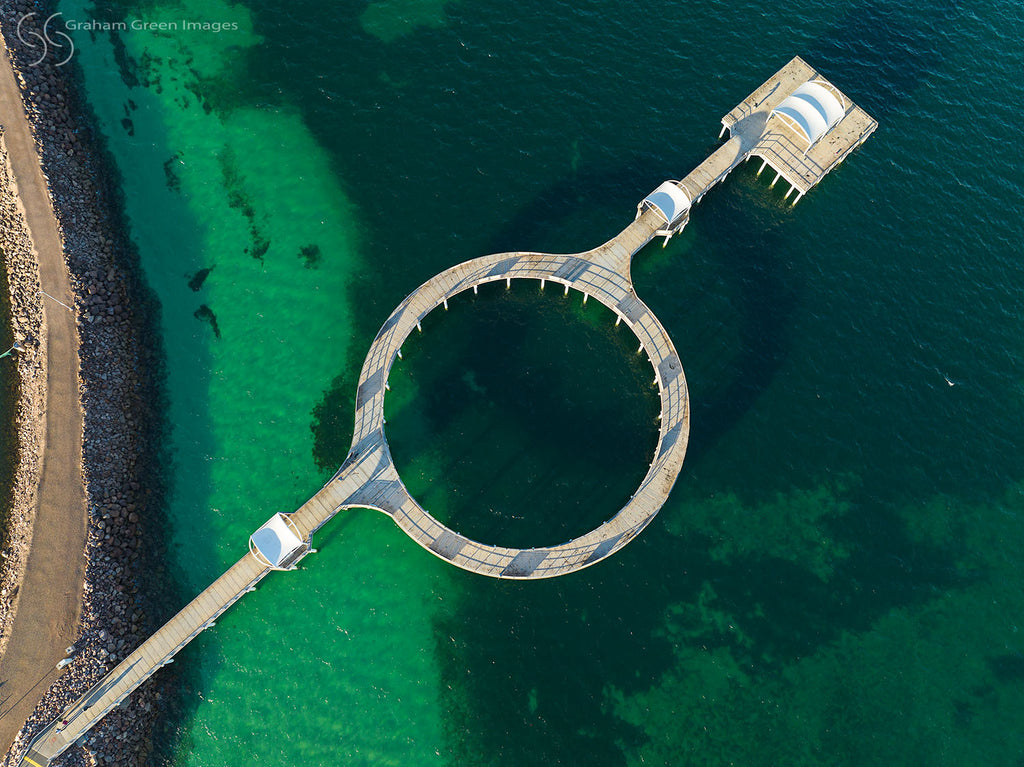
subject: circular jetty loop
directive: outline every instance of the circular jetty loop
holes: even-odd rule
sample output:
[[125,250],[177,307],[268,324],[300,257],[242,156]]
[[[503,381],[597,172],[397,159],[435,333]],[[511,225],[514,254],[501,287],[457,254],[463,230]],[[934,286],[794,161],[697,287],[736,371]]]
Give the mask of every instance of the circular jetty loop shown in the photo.
[[[368,350],[357,388],[354,440],[349,455],[331,482],[346,485],[341,508],[372,508],[388,513],[411,538],[435,555],[463,569],[499,578],[534,579],[558,576],[579,570],[612,555],[651,522],[666,500],[681,468],[689,433],[688,393],[680,360],[668,334],[651,310],[636,295],[629,279],[617,269],[601,263],[598,250],[576,255],[525,253],[497,254],[467,261],[438,274],[405,298],[384,324]],[[661,401],[659,438],[650,468],[630,500],[611,518],[590,532],[559,545],[524,550],[479,543],[441,524],[412,497],[397,473],[384,432],[384,398],[389,374],[406,338],[419,327],[425,316],[460,293],[476,289],[484,283],[515,280],[540,280],[570,288],[601,302],[625,322],[638,339],[638,351],[648,355]]]

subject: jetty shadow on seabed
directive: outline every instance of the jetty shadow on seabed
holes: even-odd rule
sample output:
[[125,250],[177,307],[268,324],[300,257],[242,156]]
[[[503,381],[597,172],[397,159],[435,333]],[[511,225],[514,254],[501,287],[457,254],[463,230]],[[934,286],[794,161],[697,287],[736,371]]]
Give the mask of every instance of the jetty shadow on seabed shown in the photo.
[[[467,756],[500,753],[503,764],[573,761],[579,753],[602,754],[595,764],[626,764],[626,751],[647,736],[610,712],[606,690],[641,691],[672,669],[677,660],[663,630],[666,612],[676,603],[697,604],[704,583],[712,582],[725,609],[749,618],[751,646],[735,653],[773,674],[795,658],[807,656],[846,631],[861,631],[892,609],[922,602],[933,589],[949,588],[957,579],[947,552],[921,545],[885,516],[885,509],[855,506],[863,517],[836,534],[851,539],[853,553],[826,585],[800,566],[768,557],[741,556],[722,563],[710,558],[711,543],[696,533],[682,539],[652,530],[610,561],[577,576],[533,584],[487,584],[488,599],[466,599],[458,611],[437,623],[438,653],[445,679],[456,680],[445,703],[460,714],[453,748]],[[797,292],[778,262],[786,236],[785,227],[759,228],[768,208],[729,204],[746,172],[741,169],[693,213],[698,235],[722,245],[712,251],[742,307],[738,322],[739,347],[727,375],[707,387],[690,378],[693,425],[686,465],[692,467],[747,413],[775,377],[792,346],[789,328]],[[931,28],[913,22],[913,14],[895,3],[875,1],[859,4],[801,55],[828,75],[857,85],[857,101],[879,119],[894,113],[944,62]],[[632,167],[580,169],[579,174],[549,186],[490,245],[493,252],[522,248],[565,249],[559,230],[572,207],[564,204],[591,189],[601,196],[601,209],[629,212],[638,199],[685,162],[666,169],[663,158],[644,159]],[[701,308],[679,306],[658,293],[656,283],[668,265],[658,262],[645,274],[644,259],[657,260],[650,247],[633,260],[638,295],[658,314],[679,347]],[[956,15],[951,4],[935,12],[936,24],[947,23]],[[735,636],[711,636],[710,648],[734,645]],[[882,540],[871,535],[871,527],[884,525],[891,532]],[[622,600],[623,582],[644,587]],[[927,52],[906,63],[906,45]],[[734,246],[756,231],[758,246]],[[656,578],[645,579],[646,563],[655,563]],[[680,348],[684,370],[695,364]],[[569,244],[571,250],[597,243]]]
[[[750,673],[777,674],[796,659],[810,655],[846,631],[863,631],[892,609],[916,604],[957,581],[947,552],[919,544],[900,527],[879,542],[864,533],[885,512],[857,506],[867,521],[836,533],[853,551],[826,584],[803,565],[756,552],[719,560],[712,555],[715,543],[696,530],[673,536],[654,529],[605,563],[577,575],[535,583],[466,583],[472,597],[461,600],[459,610],[436,619],[437,655],[448,690],[441,693],[444,709],[458,712],[459,727],[452,730],[452,749],[467,763],[484,754],[501,754],[502,764],[569,763],[580,753],[595,755],[594,764],[625,765],[629,751],[643,742],[647,734],[618,716],[609,703],[608,690],[627,695],[644,691],[679,662],[664,623],[674,606],[698,604],[708,582],[713,584],[723,612],[741,616],[749,629],[743,637],[705,625],[700,641],[749,663]],[[752,164],[701,203],[689,236],[712,244],[695,248],[685,231],[662,253],[650,246],[633,260],[638,295],[657,313],[680,349],[684,370],[700,350],[682,351],[686,335],[717,308],[673,300],[681,273],[705,269],[729,283],[724,288],[739,311],[729,328],[739,347],[716,381],[691,387],[693,418],[688,464],[701,461],[755,404],[778,373],[792,347],[791,321],[798,291],[780,265],[788,227],[770,224],[781,205],[735,204],[736,184],[745,185],[756,170]],[[640,189],[653,187],[669,173],[646,159],[639,168],[587,169],[552,186],[520,212],[489,248],[496,253],[516,246],[542,250],[563,245],[577,227],[564,203],[583,189],[601,189],[601,211],[630,211]],[[700,286],[691,286],[687,296],[700,298]],[[697,251],[704,263],[695,265],[689,251]]]

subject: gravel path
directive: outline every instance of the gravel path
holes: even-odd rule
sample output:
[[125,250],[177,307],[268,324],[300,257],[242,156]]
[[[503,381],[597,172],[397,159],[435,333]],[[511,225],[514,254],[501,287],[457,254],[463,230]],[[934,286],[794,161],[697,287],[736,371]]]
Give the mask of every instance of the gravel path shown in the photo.
[[[16,765],[31,736],[133,649],[183,601],[164,565],[166,530],[164,511],[162,352],[159,341],[159,307],[146,287],[118,205],[118,190],[103,162],[103,146],[72,81],[72,66],[56,67],[51,60],[32,66],[39,52],[26,49],[15,35],[19,18],[34,11],[25,29],[39,28],[50,11],[29,0],[12,0],[0,8],[0,26],[12,62],[0,61],[0,118],[6,150],[0,153],[0,239],[11,288],[15,333],[26,349],[17,359],[22,395],[18,413],[20,452],[11,535],[0,566],[0,753],[11,747],[0,766]],[[180,685],[171,668],[162,671],[90,735],[85,749],[68,750],[59,764],[149,764],[156,730],[167,722],[159,715]],[[28,119],[32,132],[18,137],[15,108]],[[54,667],[72,645],[72,662],[60,672]]]

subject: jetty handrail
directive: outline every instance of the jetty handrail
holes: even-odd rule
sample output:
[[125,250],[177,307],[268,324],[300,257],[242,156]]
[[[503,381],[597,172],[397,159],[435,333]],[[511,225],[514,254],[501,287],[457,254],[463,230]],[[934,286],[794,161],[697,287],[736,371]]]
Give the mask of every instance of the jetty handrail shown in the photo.
[[204,630],[214,625],[217,618],[269,573],[272,569],[256,561],[250,554],[246,555],[183,608],[162,627],[126,657],[75,701],[60,717],[47,725],[30,743],[24,763],[43,765],[74,743],[161,667],[169,664],[177,653]]

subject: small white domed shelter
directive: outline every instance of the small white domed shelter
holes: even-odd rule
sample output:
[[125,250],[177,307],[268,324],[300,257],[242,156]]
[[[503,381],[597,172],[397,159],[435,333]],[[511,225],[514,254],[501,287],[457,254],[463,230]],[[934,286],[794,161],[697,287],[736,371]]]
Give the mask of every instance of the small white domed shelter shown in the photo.
[[250,551],[255,558],[263,564],[275,569],[287,569],[297,561],[307,548],[295,525],[285,514],[277,513],[250,536]]
[[665,225],[656,234],[669,237],[684,226],[688,219],[688,215],[692,202],[686,191],[676,181],[668,180],[661,184],[638,204],[637,218],[646,211],[652,209],[656,210],[665,221]]
[[808,149],[818,142],[821,138],[845,116],[846,111],[842,96],[819,81],[808,81],[800,86],[770,113],[770,117],[779,117],[799,135],[807,141]]

